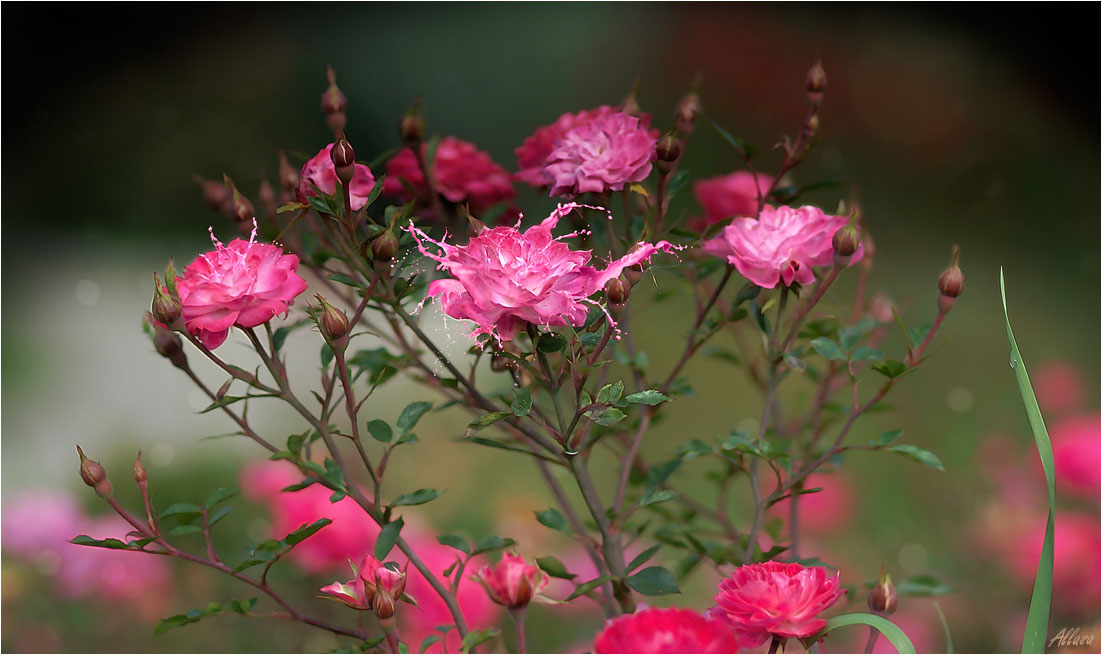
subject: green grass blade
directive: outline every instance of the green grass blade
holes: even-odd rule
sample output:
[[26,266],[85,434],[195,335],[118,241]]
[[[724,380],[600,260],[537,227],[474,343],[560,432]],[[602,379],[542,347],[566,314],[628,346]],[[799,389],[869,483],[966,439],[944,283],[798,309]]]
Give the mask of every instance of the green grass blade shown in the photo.
[[945,652],[948,655],[953,655],[954,651],[953,643],[949,627],[944,614],[938,602],[934,600],[934,605],[939,617],[944,633],[946,645]]
[[870,613],[850,613],[829,618],[825,627],[817,634],[804,640],[807,645],[824,637],[835,629],[856,625],[866,625],[879,631],[892,645],[898,653],[915,654],[915,649],[912,643],[903,630],[886,618]]
[[1046,478],[1049,501],[1049,509],[1042,551],[1038,566],[1021,649],[1021,653],[1043,653],[1047,636],[1052,594],[1054,546],[1054,523],[1055,501],[1054,466],[1052,446],[1024,362],[1021,357],[1010,323],[1007,308],[1004,276],[1000,268],[1000,284],[1010,350],[1010,364],[1016,379]]

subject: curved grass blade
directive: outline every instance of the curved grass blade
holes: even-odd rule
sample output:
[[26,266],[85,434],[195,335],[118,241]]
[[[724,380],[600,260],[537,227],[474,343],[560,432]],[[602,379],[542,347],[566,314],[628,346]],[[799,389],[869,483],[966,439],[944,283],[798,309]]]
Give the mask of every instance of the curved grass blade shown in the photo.
[[1007,309],[1004,274],[1000,268],[1000,285],[1010,351],[1010,365],[1014,372],[1046,478],[1049,502],[1049,509],[1042,551],[1038,566],[1021,649],[1021,653],[1043,653],[1047,636],[1052,594],[1054,546],[1054,513],[1055,509],[1054,468],[1052,445],[1024,364],[1017,346],[1010,323]]
[[939,617],[944,633],[946,644],[945,653],[948,655],[953,655],[954,649],[951,633],[945,616],[938,602],[934,600],[934,605]]
[[828,619],[825,627],[813,636],[801,640],[807,645],[817,641],[836,629],[856,625],[866,625],[879,631],[892,645],[898,653],[912,654],[916,652],[913,644],[902,629],[886,618],[870,613],[851,613],[837,616]]

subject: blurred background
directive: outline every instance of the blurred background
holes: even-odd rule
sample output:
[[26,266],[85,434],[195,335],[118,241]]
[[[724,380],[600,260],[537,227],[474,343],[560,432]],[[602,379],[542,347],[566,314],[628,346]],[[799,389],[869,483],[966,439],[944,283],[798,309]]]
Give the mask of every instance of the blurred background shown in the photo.
[[[841,568],[844,583],[861,585],[885,567],[899,578],[931,574],[954,591],[940,599],[959,652],[1018,649],[1043,525],[1043,480],[1010,368],[998,292],[998,267],[1005,267],[1011,316],[1061,458],[1079,465],[1087,486],[1061,482],[1053,629],[1081,627],[1099,642],[1099,132],[1092,6],[951,5],[432,4],[172,6],[155,19],[149,7],[69,6],[5,5],[3,33],[4,113],[2,339],[3,651],[319,651],[338,647],[334,637],[291,625],[227,617],[153,636],[154,619],[252,594],[214,573],[126,553],[87,553],[59,540],[83,531],[98,537],[119,536],[77,474],[76,442],[125,484],[135,451],[142,450],[161,507],[239,484],[242,463],[263,459],[257,449],[232,439],[200,440],[233,429],[221,413],[195,414],[208,403],[156,353],[139,328],[151,294],[150,273],[171,257],[181,266],[209,247],[208,224],[226,240],[234,227],[205,206],[191,177],[229,174],[254,201],[261,176],[275,182],[278,149],[311,155],[330,140],[318,103],[330,62],[348,99],[349,137],[363,160],[399,145],[396,122],[413,99],[424,99],[430,132],[471,140],[512,171],[514,148],[536,128],[568,112],[621,101],[640,77],[639,101],[659,128],[670,128],[676,103],[699,74],[705,114],[759,147],[758,167],[768,171],[780,162],[769,146],[800,128],[806,70],[820,54],[829,76],[819,147],[794,176],[801,185],[832,176],[841,184],[806,198],[830,210],[842,198],[860,201],[878,252],[871,288],[886,290],[910,325],[933,320],[937,277],[959,243],[968,286],[941,333],[942,350],[891,395],[892,410],[868,418],[853,435],[855,442],[895,428],[945,461],[945,474],[884,454],[857,455],[825,483],[818,513],[830,517],[803,550]],[[511,536],[529,556],[557,552],[554,536],[531,515],[549,502],[531,465],[458,442],[461,413],[431,413],[418,428],[422,443],[394,462],[404,479],[449,491],[419,514],[426,529]],[[760,399],[723,361],[701,357],[688,367],[697,395],[677,401],[645,447],[654,458],[668,456],[685,438],[711,438],[760,413]],[[666,371],[679,354],[684,313],[644,302],[632,325],[655,370]],[[279,524],[255,484],[217,536],[230,560]],[[682,164],[697,178],[718,176],[742,164],[712,129],[700,124]],[[600,622],[595,610],[578,614],[568,628],[533,619],[531,642],[546,650],[584,650]],[[309,592],[347,572],[291,562],[276,578],[318,614],[341,615]],[[931,599],[907,598],[895,617],[922,650],[945,649]],[[683,586],[687,594],[655,602],[704,608],[716,576],[700,569]],[[290,339],[292,368],[314,380],[317,337],[304,330]],[[394,383],[376,398],[383,418],[429,392]],[[279,436],[302,430],[293,416],[255,413],[256,429]],[[518,206],[531,218],[545,216],[552,202],[518,185]],[[675,198],[671,215],[698,214],[691,192]],[[223,356],[247,362],[248,349],[231,337]],[[852,298],[852,278],[833,299]]]

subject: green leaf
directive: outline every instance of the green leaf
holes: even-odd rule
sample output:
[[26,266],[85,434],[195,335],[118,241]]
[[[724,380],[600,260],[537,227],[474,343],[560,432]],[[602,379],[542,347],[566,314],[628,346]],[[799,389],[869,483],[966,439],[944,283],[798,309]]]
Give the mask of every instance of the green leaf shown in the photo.
[[550,576],[563,579],[570,580],[576,577],[576,574],[570,574],[560,560],[552,556],[548,556],[540,558],[536,558],[536,562],[541,569]]
[[821,355],[829,360],[844,361],[847,359],[845,352],[832,340],[826,337],[819,337],[811,340],[811,346]]
[[756,149],[751,145],[743,140],[736,137],[713,121],[709,117],[708,121],[717,132],[738,152],[746,158],[752,158],[756,153]]
[[332,523],[332,520],[328,518],[323,518],[308,524],[304,524],[283,538],[283,543],[290,547],[292,547],[303,541],[328,525]]
[[179,536],[201,532],[203,527],[196,525],[189,525],[185,524],[174,527],[173,529],[169,531],[168,536]]
[[323,343],[320,350],[320,362],[322,370],[327,370],[329,365],[334,358],[334,353],[328,343]]
[[442,636],[435,634],[431,634],[422,641],[420,646],[418,650],[419,653],[425,653],[428,648],[437,643],[443,640]]
[[897,439],[903,434],[903,430],[893,430],[884,432],[877,437],[876,439],[869,442],[870,445],[881,447],[889,445]]
[[273,397],[277,394],[253,394],[255,395],[237,396],[233,396],[227,395],[215,401],[202,410],[197,413],[202,414],[227,406],[246,399],[257,398]]
[[515,387],[513,390],[514,399],[511,405],[512,414],[518,417],[526,416],[531,411],[532,403],[532,399],[529,391],[523,388]]
[[470,554],[470,544],[466,539],[457,535],[449,534],[437,536],[438,543],[445,545],[458,550],[466,554]]
[[657,544],[647,549],[632,559],[625,569],[626,573],[630,573],[635,569],[647,561],[661,548],[662,544]]
[[494,535],[489,535],[478,542],[471,554],[472,556],[499,549],[505,548],[515,544],[515,540],[508,538],[504,538]]
[[229,605],[230,609],[235,612],[241,614],[246,614],[254,608],[258,601],[258,597],[254,597],[247,600],[232,600]]
[[367,422],[367,428],[371,436],[378,441],[385,443],[390,443],[393,438],[393,433],[391,428],[387,422],[379,419],[375,419]]
[[670,490],[658,490],[651,487],[639,501],[639,506],[646,506],[660,503],[675,499],[680,495],[678,493]]
[[166,518],[172,516],[178,516],[199,515],[202,510],[199,506],[191,503],[176,503],[167,508],[160,514],[160,518]]
[[239,494],[240,490],[236,488],[219,488],[210,494],[205,503],[205,507],[209,509],[229,498],[230,498]]
[[232,569],[232,573],[237,573],[249,568],[262,564],[266,564],[268,560],[256,559],[250,559],[242,562]]
[[913,644],[904,632],[896,625],[887,619],[870,613],[852,613],[836,616],[828,619],[825,627],[816,634],[800,640],[809,645],[821,639],[831,632],[839,628],[856,625],[866,625],[879,631],[892,645],[899,654],[914,654],[915,650]]
[[661,486],[666,483],[673,473],[679,469],[683,462],[682,458],[675,458],[653,466],[647,473],[646,482],[647,487],[652,489]]
[[613,576],[601,576],[577,586],[573,592],[566,598],[563,600],[569,601],[592,591],[606,582],[611,580]]
[[907,444],[901,444],[894,446],[889,446],[886,450],[900,454],[913,460],[941,471],[945,470],[939,458],[931,452],[913,445]]
[[560,351],[565,347],[568,341],[565,336],[548,332],[540,335],[536,346],[538,351],[542,353],[551,353]]
[[564,532],[568,531],[565,518],[556,508],[550,508],[545,510],[535,512],[537,520],[543,525],[552,529]]
[[381,561],[385,560],[386,556],[394,546],[400,536],[400,532],[404,524],[403,518],[399,517],[397,520],[387,524],[381,530],[376,542],[374,550],[375,557]]
[[81,545],[105,548],[110,549],[127,549],[128,545],[117,539],[112,538],[100,540],[92,538],[86,535],[79,535],[70,540],[70,543]]
[[406,433],[412,430],[422,416],[432,408],[432,403],[425,401],[415,401],[404,408],[396,422],[396,427],[399,433]]
[[1049,505],[1049,509],[1041,554],[1039,560],[1021,649],[1021,653],[1043,653],[1045,649],[1051,605],[1053,576],[1055,492],[1054,477],[1054,463],[1052,445],[1033,389],[1010,324],[1006,300],[1005,279],[1000,268],[1000,284],[1006,329],[1010,350],[1010,365],[1013,370],[1046,478]]
[[931,597],[945,595],[953,592],[953,589],[933,576],[927,575],[921,575],[905,579],[896,585],[896,590],[899,595],[912,596]]
[[463,653],[469,653],[476,647],[481,644],[491,640],[498,636],[500,630],[496,628],[489,628],[481,630],[475,630],[468,633],[463,639],[459,650]]
[[854,351],[850,358],[850,362],[873,361],[878,361],[884,358],[883,352],[877,349],[871,348],[866,346],[862,346]]
[[624,400],[630,404],[639,404],[652,406],[671,401],[670,397],[656,390],[649,389],[629,394]]
[[399,495],[391,504],[391,507],[420,505],[430,502],[444,493],[432,488],[422,488],[413,492]]
[[898,361],[889,359],[881,363],[871,366],[872,370],[877,372],[889,378],[893,378],[900,377],[907,369],[906,365]]
[[622,379],[611,383],[607,384],[600,389],[595,402],[602,404],[615,404],[621,399],[624,389],[624,384]]
[[627,578],[626,585],[645,596],[654,596],[681,593],[672,574],[665,567],[654,566],[646,568]]
[[623,420],[627,415],[622,410],[615,408],[608,408],[595,415],[593,411],[586,413],[591,420],[599,425],[606,426],[611,426]]
[[477,418],[469,424],[464,433],[464,438],[470,437],[479,431],[505,418],[512,416],[512,413],[498,412],[490,412]]

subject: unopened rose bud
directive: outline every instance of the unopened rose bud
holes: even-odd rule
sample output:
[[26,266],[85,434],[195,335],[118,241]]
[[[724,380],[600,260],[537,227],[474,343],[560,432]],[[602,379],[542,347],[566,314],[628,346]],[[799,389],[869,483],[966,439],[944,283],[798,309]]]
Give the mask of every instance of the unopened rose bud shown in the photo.
[[952,263],[941,275],[938,282],[940,293],[938,301],[940,311],[944,313],[953,307],[956,299],[964,290],[964,276],[958,264],[959,260],[959,249],[955,247]]
[[534,596],[547,586],[550,578],[534,563],[530,563],[520,556],[506,552],[499,563],[492,567],[488,565],[481,567],[474,578],[485,588],[489,597],[494,603],[514,609],[527,606]]
[[639,116],[643,113],[642,109],[637,100],[635,90],[624,99],[621,105],[621,110],[626,114],[633,116]]
[[820,126],[820,120],[818,114],[811,114],[808,118],[805,124],[804,129],[805,132],[809,137],[817,134]]
[[832,243],[834,251],[834,263],[836,267],[843,268],[849,265],[853,255],[857,250],[860,245],[860,239],[856,227],[851,223],[838,229],[834,234],[832,238]]
[[293,192],[297,189],[299,182],[299,171],[290,164],[284,151],[280,149],[279,154],[279,183],[282,190],[288,192]]
[[80,474],[83,480],[88,486],[93,487],[98,496],[105,498],[110,498],[112,494],[112,490],[111,483],[107,480],[104,468],[98,463],[86,457],[81,448],[77,446],[77,451],[80,458]]
[[165,326],[170,327],[179,319],[181,312],[181,304],[179,300],[168,293],[168,292],[162,284],[159,276],[154,271],[155,291],[154,296],[152,301],[151,312],[154,318]]
[[347,139],[342,136],[336,142],[331,150],[330,155],[334,165],[338,170],[342,168],[352,167],[355,163],[355,151]]
[[336,78],[334,70],[331,65],[327,67],[327,74],[328,86],[321,98],[321,107],[323,112],[327,115],[345,111],[347,106],[347,99],[336,83]]
[[630,291],[630,283],[619,277],[610,280],[606,283],[605,288],[606,296],[609,302],[618,304],[626,302]]
[[379,588],[372,600],[372,608],[377,617],[381,619],[388,619],[394,616],[396,612],[396,602],[393,596],[386,590]]
[[490,364],[491,370],[498,372],[503,372],[511,370],[516,370],[518,367],[517,363],[511,359],[507,357],[495,354],[491,357]]
[[694,92],[690,92],[681,99],[678,105],[676,113],[676,120],[679,128],[683,130],[687,130],[691,129],[695,122],[697,116],[701,110],[700,97]]
[[399,242],[397,237],[389,228],[372,241],[370,247],[373,259],[380,262],[389,262],[395,255],[399,247]]
[[338,345],[342,343],[347,344],[346,337],[350,329],[349,319],[343,311],[333,306],[320,294],[315,295],[320,304],[320,311],[316,318],[320,330],[327,341],[332,344]]
[[154,336],[153,341],[155,349],[159,354],[168,359],[175,366],[182,369],[187,369],[186,355],[183,351],[181,338],[176,333],[158,326],[154,326]]
[[868,596],[867,603],[870,610],[875,613],[886,616],[895,612],[898,602],[898,596],[889,574],[884,573],[878,582],[873,588]]
[[200,188],[204,200],[213,210],[228,216],[232,216],[233,207],[231,194],[224,184],[221,184],[212,180],[207,180],[197,175],[192,177]]
[[224,179],[225,185],[232,195],[232,209],[231,216],[239,223],[246,223],[255,217],[255,211],[254,207],[247,197],[240,193],[237,189],[233,181],[228,175],[224,175]]
[[666,134],[658,140],[656,147],[657,163],[659,170],[664,173],[669,172],[672,168],[673,163],[677,161],[681,155],[682,149],[681,140],[672,134]]
[[806,82],[806,86],[809,102],[813,107],[817,108],[821,105],[823,94],[827,86],[827,76],[825,70],[822,65],[821,59],[818,59],[808,72]]
[[419,148],[420,143],[423,138],[425,127],[424,118],[420,110],[420,101],[416,101],[407,111],[399,123],[399,133],[402,140],[407,146],[414,149]]
[[147,480],[147,473],[141,461],[141,454],[140,450],[137,454],[133,470],[135,482],[139,485],[145,484]]

